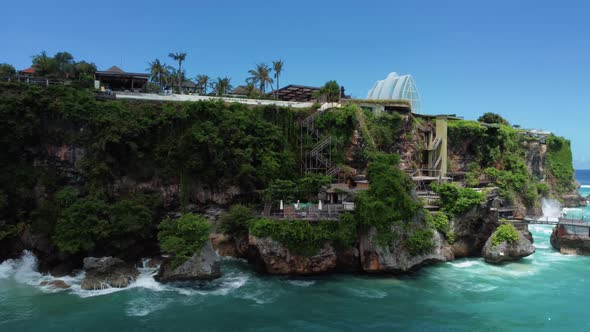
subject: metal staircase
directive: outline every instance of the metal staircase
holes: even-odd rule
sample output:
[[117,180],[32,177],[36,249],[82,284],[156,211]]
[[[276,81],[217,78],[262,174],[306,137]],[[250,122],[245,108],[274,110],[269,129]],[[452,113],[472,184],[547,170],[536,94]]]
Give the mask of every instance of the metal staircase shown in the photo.
[[[325,111],[332,107],[336,107],[338,106],[326,103],[316,111],[303,120],[302,120],[300,125],[301,129],[300,142],[303,165],[302,170],[305,173],[317,173],[321,172],[331,176],[335,176],[340,172],[340,168],[332,163],[331,156],[332,140],[332,136],[321,136],[318,129],[315,126],[315,119]],[[313,147],[308,152],[305,144],[309,138],[313,141]]]

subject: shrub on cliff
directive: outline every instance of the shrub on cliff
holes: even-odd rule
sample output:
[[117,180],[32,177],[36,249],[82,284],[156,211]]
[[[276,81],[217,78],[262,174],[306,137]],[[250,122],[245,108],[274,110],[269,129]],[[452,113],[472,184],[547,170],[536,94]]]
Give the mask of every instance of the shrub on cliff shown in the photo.
[[478,121],[481,122],[491,124],[496,124],[509,125],[508,121],[498,114],[490,112],[487,112],[478,118]]
[[518,241],[519,237],[518,231],[516,229],[513,224],[504,223],[497,228],[493,236],[492,243],[493,247],[494,246],[498,245],[504,242],[511,243]]
[[158,227],[158,239],[162,250],[174,256],[173,261],[173,266],[179,266],[194,255],[205,243],[209,239],[210,225],[205,217],[187,212],[177,219],[167,218],[162,221]]
[[152,222],[152,211],[138,201],[127,199],[111,204],[95,197],[84,197],[77,199],[60,212],[53,232],[52,241],[62,252],[70,253],[87,252],[93,250],[99,243],[103,249],[109,249],[121,252],[133,244],[137,240],[144,239],[150,236],[150,226]]
[[250,234],[259,237],[269,237],[285,246],[294,253],[306,256],[312,256],[318,253],[325,243],[330,243],[337,247],[342,247],[351,245],[355,242],[357,233],[356,228],[356,220],[349,214],[343,214],[340,221],[329,220],[313,222],[298,220],[275,220],[263,218],[253,220],[250,224]]
[[376,153],[368,167],[368,171],[367,175],[371,184],[368,190],[357,195],[355,202],[355,216],[358,221],[359,225],[367,227],[374,227],[377,232],[376,241],[379,245],[388,246],[394,237],[392,233],[391,226],[397,222],[406,222],[412,219],[419,210],[421,205],[411,196],[413,184],[410,178],[402,171],[398,168],[399,156],[380,153]]
[[413,231],[406,241],[406,243],[411,254],[415,255],[426,254],[432,251],[434,246],[432,238],[434,234],[432,229],[427,228],[425,229],[420,229]]
[[460,188],[456,185],[452,183],[445,183],[443,184],[433,184],[433,189],[440,197],[439,201],[441,209],[441,211],[454,215],[460,214],[466,212],[483,201],[486,196],[482,193],[469,188]]
[[239,236],[247,234],[248,228],[249,223],[254,217],[252,210],[245,206],[238,204],[232,206],[229,210],[221,215],[219,219],[220,223],[220,230],[225,234],[235,236]]
[[555,181],[555,189],[559,194],[563,194],[574,189],[574,172],[572,160],[572,156],[570,142],[562,137],[558,137],[554,135],[549,135],[546,140],[548,148],[547,153],[548,169]]

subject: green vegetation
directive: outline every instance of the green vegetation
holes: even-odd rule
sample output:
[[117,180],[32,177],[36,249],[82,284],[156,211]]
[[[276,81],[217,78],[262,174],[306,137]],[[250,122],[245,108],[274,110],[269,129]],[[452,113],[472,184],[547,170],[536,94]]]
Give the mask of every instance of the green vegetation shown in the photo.
[[518,231],[516,229],[513,224],[504,223],[497,228],[493,236],[492,241],[492,246],[496,246],[504,242],[511,243],[518,241],[519,237]]
[[311,201],[316,198],[321,188],[330,184],[331,182],[331,177],[321,174],[308,173],[294,181],[277,179],[272,181],[264,191],[265,200],[269,202],[273,201],[284,200],[285,203],[292,202],[299,200],[304,200]]
[[342,108],[331,109],[326,112],[324,112],[315,119],[315,127],[324,135],[330,135],[333,141],[332,160],[337,163],[345,163],[345,152],[347,148],[351,143],[354,130],[356,126],[356,105],[348,105]]
[[339,102],[340,98],[341,91],[340,87],[336,81],[333,80],[326,82],[324,86],[320,88],[320,90],[313,94],[315,99],[322,100],[326,102]]
[[424,211],[426,224],[435,230],[443,234],[447,240],[448,243],[453,244],[455,241],[456,236],[454,232],[450,230],[449,217],[445,213],[439,212],[431,213],[427,211]]
[[225,234],[235,236],[240,236],[247,235],[250,221],[254,219],[254,215],[251,209],[245,206],[237,204],[232,206],[231,207],[228,212],[222,214],[219,219],[220,225],[220,230]]
[[351,214],[346,214],[342,216],[340,221],[321,221],[313,222],[298,220],[286,220],[258,219],[251,221],[249,230],[251,234],[257,237],[269,237],[278,242],[284,245],[291,251],[295,253],[307,256],[311,256],[317,254],[324,244],[329,242],[338,247],[350,245],[354,243],[356,239],[356,223]]
[[[509,126],[506,120],[496,114],[489,113],[482,116],[479,120],[493,125],[488,127],[477,122],[460,120],[449,122],[449,130],[450,148],[455,150],[455,154],[475,155],[475,161],[469,164],[465,180],[466,186],[473,187],[479,182],[477,178],[483,173],[492,183],[500,188],[502,196],[513,202],[517,200],[530,208],[537,204],[539,192],[545,192],[542,186],[540,190],[537,186],[540,180],[532,175],[525,162],[526,146],[524,142],[526,138],[515,129]],[[562,178],[564,183],[571,183],[572,174],[565,173]],[[569,176],[569,181],[565,179]]]
[[563,194],[575,189],[573,182],[574,173],[570,143],[569,141],[563,138],[552,135],[549,135],[546,140],[546,143],[548,147],[547,154],[548,168],[554,180],[555,188],[558,194]]
[[[304,114],[286,108],[256,107],[218,102],[155,103],[151,102],[97,101],[91,92],[64,86],[52,86],[45,88],[12,83],[0,83],[0,206],[1,234],[4,241],[18,234],[19,230],[28,228],[36,234],[47,236],[64,253],[87,253],[97,248],[113,254],[124,253],[125,247],[155,236],[156,221],[161,219],[162,212],[157,202],[159,198],[134,186],[127,188],[116,182],[123,177],[131,183],[149,183],[153,181],[163,186],[180,184],[180,197],[175,198],[167,209],[185,207],[196,202],[189,188],[196,186],[221,190],[235,185],[245,192],[264,189],[275,179],[293,180],[297,175],[299,161],[297,119]],[[60,163],[34,163],[30,151],[52,151],[65,148],[68,158],[76,158],[76,168],[63,170]],[[302,192],[309,194],[324,180],[307,178],[301,184]],[[35,195],[40,192],[45,198],[40,204]],[[151,202],[138,202],[146,198]],[[15,227],[22,222],[24,227]]]
[[509,122],[501,116],[498,114],[489,112],[484,114],[478,118],[478,121],[481,122],[490,124],[494,124],[509,125]]
[[414,230],[408,238],[406,243],[411,254],[415,255],[426,254],[432,251],[433,247],[433,243],[432,239],[434,234],[433,235],[433,230],[429,228],[421,229]]
[[59,210],[52,239],[55,244],[62,252],[69,253],[87,252],[99,247],[103,250],[107,249],[113,252],[121,253],[139,241],[149,237],[153,220],[152,212],[141,198],[137,197],[132,200],[127,199],[112,203],[93,197],[78,198],[73,201],[71,196],[64,201],[63,196],[70,196],[62,190],[56,197]]
[[440,197],[440,202],[441,211],[454,215],[462,214],[481,203],[485,199],[485,195],[482,193],[469,188],[460,188],[456,185],[451,183],[438,184],[433,184],[433,189]]
[[168,253],[174,255],[172,262],[174,266],[178,266],[185,262],[198,252],[209,238],[210,226],[206,219],[202,216],[189,213],[183,215],[177,219],[166,218],[159,225],[158,239],[163,250]]
[[3,78],[10,77],[16,74],[16,70],[12,65],[5,63],[0,63],[0,78],[5,79]]
[[420,209],[420,205],[414,200],[410,194],[413,186],[411,179],[402,171],[398,168],[399,158],[397,155],[389,155],[381,153],[376,153],[368,167],[368,178],[371,184],[370,189],[359,194],[356,199],[355,217],[360,225],[366,227],[375,227],[377,231],[377,241],[380,245],[388,246],[393,238],[392,229],[392,225],[397,222],[407,222],[411,220]]

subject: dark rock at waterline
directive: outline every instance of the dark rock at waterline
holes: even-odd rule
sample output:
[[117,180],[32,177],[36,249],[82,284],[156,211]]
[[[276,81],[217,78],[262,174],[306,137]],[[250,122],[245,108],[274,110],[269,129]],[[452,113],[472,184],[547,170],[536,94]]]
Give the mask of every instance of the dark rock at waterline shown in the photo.
[[268,237],[256,237],[250,234],[249,239],[249,260],[254,263],[266,273],[284,275],[306,275],[326,273],[335,271],[337,266],[338,260],[337,252],[333,246],[326,242],[314,255],[305,255],[296,253],[290,250],[284,245]]
[[163,283],[179,281],[204,280],[211,280],[221,277],[220,259],[218,254],[213,249],[210,242],[207,242],[198,253],[195,253],[190,259],[178,266],[174,268],[172,259],[166,259],[159,268],[158,273],[155,277],[156,280]]
[[495,233],[490,236],[482,250],[482,255],[486,262],[494,264],[511,261],[515,261],[528,256],[535,252],[535,248],[531,240],[532,236],[528,230],[518,230],[519,238],[516,242],[510,243],[505,241],[495,246],[492,244],[494,235]]
[[72,272],[76,267],[73,261],[69,260],[68,261],[64,261],[59,263],[50,270],[49,273],[54,277],[63,277],[71,274]]
[[559,250],[561,254],[572,255],[581,255],[590,256],[590,239],[586,237],[582,237],[573,235],[569,235],[565,234],[559,235],[557,228],[554,228],[550,238],[550,242],[553,248]]
[[582,207],[587,205],[587,199],[582,197],[579,193],[574,193],[576,194],[567,195],[563,195],[562,197],[564,204],[565,207]]
[[550,237],[550,243],[553,248],[557,250],[560,250],[560,244],[557,237],[557,227],[554,227],[552,231],[552,233]]
[[41,286],[49,286],[60,289],[66,289],[70,288],[70,285],[69,285],[62,280],[57,279],[59,280],[45,281],[41,282],[40,285]]
[[99,258],[93,257],[88,257],[83,260],[84,266],[83,268],[86,274],[81,286],[82,289],[91,290],[102,289],[110,287],[120,288],[124,288],[137,279],[139,272],[136,268],[120,259],[112,257],[103,257]]

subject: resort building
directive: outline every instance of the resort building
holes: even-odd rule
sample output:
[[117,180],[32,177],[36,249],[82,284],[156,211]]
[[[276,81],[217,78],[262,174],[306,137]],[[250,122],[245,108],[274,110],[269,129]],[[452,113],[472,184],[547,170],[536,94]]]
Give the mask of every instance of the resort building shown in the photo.
[[304,102],[309,102],[315,99],[314,96],[315,93],[320,91],[320,87],[316,87],[297,85],[288,85],[274,92],[279,100],[285,101]]
[[230,92],[228,96],[231,97],[245,98],[252,94],[256,95],[260,95],[260,91],[258,88],[254,87],[249,88],[248,86],[243,85],[239,85],[234,89]]
[[119,91],[142,92],[150,77],[150,75],[145,73],[134,73],[126,72],[116,66],[114,66],[104,71],[97,71],[95,74],[95,88],[100,90],[109,89],[113,91]]
[[377,81],[367,95],[367,100],[403,100],[407,101],[411,104],[412,112],[417,113],[421,113],[421,100],[415,83],[412,77],[408,75],[399,76],[396,72],[392,72],[383,80]]

